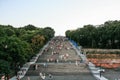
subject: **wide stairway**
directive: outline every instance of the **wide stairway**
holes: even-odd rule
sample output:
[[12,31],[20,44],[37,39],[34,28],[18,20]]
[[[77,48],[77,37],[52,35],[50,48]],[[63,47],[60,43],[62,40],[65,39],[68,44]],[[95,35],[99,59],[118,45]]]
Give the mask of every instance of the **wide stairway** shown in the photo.
[[71,80],[96,80],[92,75],[90,72],[90,71],[85,63],[84,64],[81,58],[80,58],[75,50],[68,40],[67,38],[60,36],[56,37],[55,37],[49,42],[47,47],[43,50],[42,55],[40,55],[37,61],[35,62],[37,63],[32,64],[26,74],[24,78],[20,79],[23,80],[29,80],[27,79],[34,80],[68,80],[66,79]]

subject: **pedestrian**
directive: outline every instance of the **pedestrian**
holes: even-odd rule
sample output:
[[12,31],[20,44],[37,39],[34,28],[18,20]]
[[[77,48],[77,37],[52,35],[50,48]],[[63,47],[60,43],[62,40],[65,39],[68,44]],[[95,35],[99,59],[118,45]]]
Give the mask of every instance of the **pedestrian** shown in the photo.
[[20,80],[20,76],[18,74],[17,79],[18,80]]
[[49,59],[47,59],[47,62],[49,62]]
[[77,66],[78,66],[78,62],[77,59],[75,63],[76,65]]
[[53,77],[50,73],[49,75],[49,79],[53,79]]
[[38,67],[38,66],[36,63],[35,68],[36,71]]
[[44,74],[40,73],[40,77],[43,79],[41,80],[45,80],[46,76],[45,77],[45,72]]
[[57,63],[59,62],[58,58],[57,61],[56,59]]
[[43,64],[45,68],[47,67],[47,63],[45,63]]
[[1,80],[5,80],[5,77],[4,74],[1,78]]

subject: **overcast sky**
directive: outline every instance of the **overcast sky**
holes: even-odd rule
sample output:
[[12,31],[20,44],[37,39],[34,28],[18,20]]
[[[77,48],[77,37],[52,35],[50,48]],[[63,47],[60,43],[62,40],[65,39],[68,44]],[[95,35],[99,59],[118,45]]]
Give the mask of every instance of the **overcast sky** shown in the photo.
[[48,26],[54,28],[55,32],[56,31],[55,35],[65,35],[65,31],[69,29],[76,29],[80,27],[83,27],[83,25],[91,24],[96,25],[102,24],[106,21],[111,20],[120,20],[120,0],[0,0],[0,24],[7,25],[9,24],[15,27],[22,27],[29,24],[33,24],[34,26],[41,27],[46,27]]

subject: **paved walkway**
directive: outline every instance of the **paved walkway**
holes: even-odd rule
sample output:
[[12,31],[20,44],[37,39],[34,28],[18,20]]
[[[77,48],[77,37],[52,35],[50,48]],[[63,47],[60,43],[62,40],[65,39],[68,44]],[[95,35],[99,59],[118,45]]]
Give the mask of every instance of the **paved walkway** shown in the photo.
[[93,63],[89,62],[88,67],[89,65],[89,69],[90,69],[92,74],[96,77],[97,80],[109,80],[106,78],[102,75],[100,75],[100,70],[99,72],[100,69],[95,67],[95,65]]

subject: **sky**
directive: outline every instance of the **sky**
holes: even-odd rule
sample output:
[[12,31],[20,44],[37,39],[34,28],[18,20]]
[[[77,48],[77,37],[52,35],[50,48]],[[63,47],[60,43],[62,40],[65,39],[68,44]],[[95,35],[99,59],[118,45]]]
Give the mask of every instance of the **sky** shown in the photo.
[[26,25],[31,24],[37,27],[41,27],[42,28],[46,27],[50,27],[54,29],[55,31],[55,35],[61,35],[65,36],[65,31],[67,30],[71,30],[76,29],[88,24],[97,25],[103,24],[105,21],[112,20],[120,20],[120,0],[0,0],[0,24],[5,25],[11,25],[15,27],[22,27]]

